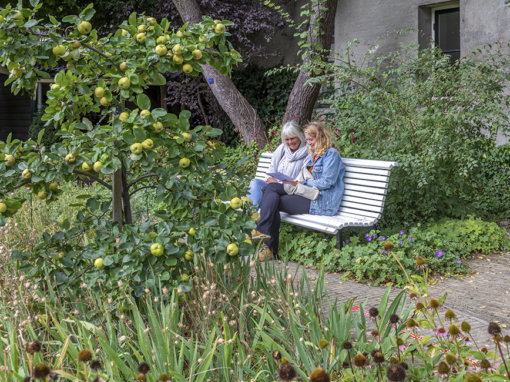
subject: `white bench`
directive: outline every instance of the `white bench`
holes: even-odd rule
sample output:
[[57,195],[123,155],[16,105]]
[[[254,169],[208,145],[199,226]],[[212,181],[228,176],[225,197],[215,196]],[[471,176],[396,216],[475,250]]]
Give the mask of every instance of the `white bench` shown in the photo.
[[[345,188],[338,214],[333,216],[326,216],[306,214],[291,215],[281,212],[281,219],[287,223],[337,236],[337,248],[342,248],[342,229],[352,227],[370,227],[375,225],[381,216],[383,209],[390,176],[391,168],[397,165],[397,162],[347,158],[341,158],[346,168],[344,179]],[[264,180],[271,162],[272,153],[266,152],[261,154],[256,172],[256,178]]]

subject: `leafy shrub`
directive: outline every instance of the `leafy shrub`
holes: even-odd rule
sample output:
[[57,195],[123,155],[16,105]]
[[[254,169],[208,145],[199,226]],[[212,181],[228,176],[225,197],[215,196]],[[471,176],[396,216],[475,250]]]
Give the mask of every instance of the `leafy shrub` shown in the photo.
[[[448,56],[435,49],[419,50],[412,46],[379,58],[365,57],[366,65],[341,55],[335,65],[328,67],[329,73],[313,80],[335,83],[337,92],[331,100],[331,115],[342,156],[398,161],[399,165],[393,169],[383,219],[384,224],[416,223],[445,216],[461,217],[474,213],[484,216],[496,216],[510,209],[508,193],[508,151],[494,147],[497,131],[509,132],[509,120],[506,111],[510,102],[503,92],[510,75],[504,68],[509,66],[509,58],[494,44],[493,49],[466,56],[451,66]],[[496,195],[502,195],[499,201],[495,201]],[[349,46],[344,55],[349,54]]]
[[388,241],[394,244],[394,253],[408,274],[415,274],[421,267],[417,268],[416,259],[420,256],[424,259],[431,274],[438,275],[466,274],[471,271],[466,261],[475,253],[487,254],[510,247],[510,242],[504,229],[499,228],[497,224],[483,221],[479,219],[471,218],[463,220],[445,219],[435,223],[414,226],[408,232],[401,230],[395,233],[384,234],[378,230],[373,230],[368,233],[350,236],[340,251],[335,249],[335,238],[326,235],[297,230],[286,225],[282,226],[280,242],[280,256],[309,265],[317,265],[322,263],[327,270],[337,272],[346,272],[345,277],[350,277],[378,285],[388,283],[404,286],[408,283],[405,275],[400,270],[400,266],[391,255],[390,251],[384,249],[384,244]]
[[59,130],[56,126],[53,125],[45,126],[45,123],[40,119],[44,114],[44,110],[34,113],[31,124],[29,127],[29,139],[37,141],[39,133],[43,129],[45,130],[41,142],[41,144],[49,148],[53,143],[57,142],[59,138],[56,134]]

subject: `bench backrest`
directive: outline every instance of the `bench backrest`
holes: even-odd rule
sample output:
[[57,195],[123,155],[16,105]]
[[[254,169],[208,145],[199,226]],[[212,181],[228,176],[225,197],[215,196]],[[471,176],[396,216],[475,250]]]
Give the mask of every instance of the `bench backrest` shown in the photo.
[[[341,158],[346,168],[344,179],[345,188],[339,213],[356,217],[379,218],[383,210],[386,192],[387,192],[391,168],[397,165],[397,162],[349,158]],[[256,172],[256,177],[260,179],[265,179],[267,171],[271,162],[272,153],[268,152],[261,153]]]

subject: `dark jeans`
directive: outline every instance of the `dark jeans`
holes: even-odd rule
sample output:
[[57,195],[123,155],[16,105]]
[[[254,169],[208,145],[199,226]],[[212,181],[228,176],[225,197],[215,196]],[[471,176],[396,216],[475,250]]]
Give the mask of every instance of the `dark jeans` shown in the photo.
[[274,256],[278,255],[279,230],[280,224],[280,216],[279,212],[282,211],[291,214],[300,214],[309,213],[310,205],[310,200],[301,196],[293,195],[288,195],[285,191],[283,185],[278,183],[269,183],[264,191],[260,207],[260,213],[261,217],[257,225],[257,230],[262,233],[270,235],[271,239],[265,243],[272,251]]

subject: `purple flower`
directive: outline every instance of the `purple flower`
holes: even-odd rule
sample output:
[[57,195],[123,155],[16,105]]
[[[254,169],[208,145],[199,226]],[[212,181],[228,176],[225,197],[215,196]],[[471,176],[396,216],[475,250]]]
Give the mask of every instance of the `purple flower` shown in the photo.
[[345,239],[345,243],[350,243],[350,240],[349,239]]
[[386,253],[383,249],[382,254],[385,255],[386,255]]
[[381,240],[384,240],[382,241],[386,240],[386,237],[385,236],[381,236]]
[[367,241],[369,242],[373,240],[372,239],[369,235],[369,237],[367,237]]
[[405,234],[404,233],[404,231],[402,230],[398,233],[401,235]]
[[413,239],[410,235],[409,240],[411,243],[413,240]]
[[377,234],[375,233],[373,234],[372,235],[373,238],[377,237]]
[[435,255],[437,257],[435,258],[439,258],[443,255],[443,251],[442,250],[438,250]]
[[366,238],[370,236],[369,232],[368,234],[367,232],[365,235]]
[[456,260],[456,263],[461,264],[462,262],[462,261],[460,258]]
[[399,244],[399,245],[403,245],[403,241],[402,240]]

